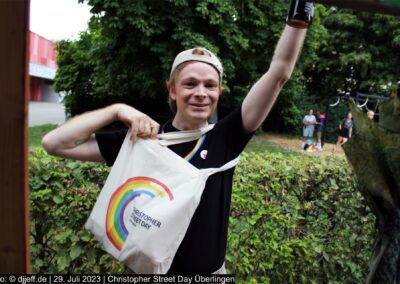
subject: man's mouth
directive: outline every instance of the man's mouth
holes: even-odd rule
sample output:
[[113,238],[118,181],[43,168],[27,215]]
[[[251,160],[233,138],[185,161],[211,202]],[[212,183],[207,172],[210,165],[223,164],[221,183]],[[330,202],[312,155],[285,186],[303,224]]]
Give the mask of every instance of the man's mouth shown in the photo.
[[198,108],[204,108],[208,107],[208,104],[189,104],[193,107]]

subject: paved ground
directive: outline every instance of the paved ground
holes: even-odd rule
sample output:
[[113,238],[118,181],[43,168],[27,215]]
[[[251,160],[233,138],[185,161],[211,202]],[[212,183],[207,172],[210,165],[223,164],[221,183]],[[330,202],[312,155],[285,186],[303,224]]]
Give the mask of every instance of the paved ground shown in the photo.
[[66,119],[64,108],[63,104],[58,103],[42,102],[30,102],[29,105],[29,124],[28,122],[29,127],[34,126],[45,124],[59,124],[63,123]]

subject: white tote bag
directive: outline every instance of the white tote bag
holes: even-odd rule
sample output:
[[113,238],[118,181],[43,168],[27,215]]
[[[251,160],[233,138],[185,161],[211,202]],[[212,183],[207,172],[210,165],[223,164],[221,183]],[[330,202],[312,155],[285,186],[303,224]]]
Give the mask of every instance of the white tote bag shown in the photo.
[[196,140],[214,126],[210,126],[204,129],[193,131],[183,131],[160,134],[157,140],[145,139],[137,139],[133,144],[129,139],[128,133],[102,190],[85,226],[104,246],[106,251],[120,261],[124,263],[136,273],[149,273],[162,274],[168,271],[178,248],[184,237],[192,217],[198,205],[207,180],[210,175],[232,168],[238,163],[239,157],[218,168],[198,169],[169,149],[165,146]]

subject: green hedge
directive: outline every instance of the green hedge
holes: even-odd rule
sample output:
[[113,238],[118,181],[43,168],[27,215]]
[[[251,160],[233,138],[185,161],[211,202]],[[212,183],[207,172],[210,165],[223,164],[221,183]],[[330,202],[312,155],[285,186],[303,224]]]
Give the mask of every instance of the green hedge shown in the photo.
[[361,195],[356,189],[356,181],[345,159],[332,157],[325,158],[276,154],[266,153],[245,153],[236,171],[236,178],[234,184],[227,259],[229,271],[236,274],[238,279],[243,279],[238,283],[365,283],[370,257],[375,236],[374,223],[375,219]]
[[122,272],[122,266],[112,259],[112,257],[104,253],[96,239],[87,231],[83,228],[108,173],[108,169],[104,165],[60,159],[47,155],[42,149],[36,148],[30,152],[29,162],[30,166],[30,212],[31,234],[31,260],[33,273],[95,273]]
[[[236,274],[238,283],[364,283],[374,239],[374,218],[357,190],[351,170],[344,159],[336,158],[317,158],[293,156],[267,153],[244,153],[236,172],[233,191],[227,255],[227,266],[229,272]],[[35,273],[121,273],[124,268],[101,250],[101,246],[83,227],[101,187],[105,180],[109,169],[104,165],[71,161],[50,157],[41,148],[31,151],[30,160],[31,247],[32,270]]]

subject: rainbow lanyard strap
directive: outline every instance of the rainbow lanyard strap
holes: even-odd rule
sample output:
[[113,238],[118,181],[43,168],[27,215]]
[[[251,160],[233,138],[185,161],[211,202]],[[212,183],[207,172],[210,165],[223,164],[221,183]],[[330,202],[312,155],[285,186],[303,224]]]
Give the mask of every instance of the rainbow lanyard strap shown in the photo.
[[201,147],[203,144],[206,138],[207,134],[203,134],[200,138],[199,137],[194,147],[184,158],[185,160],[190,161],[195,155]]

